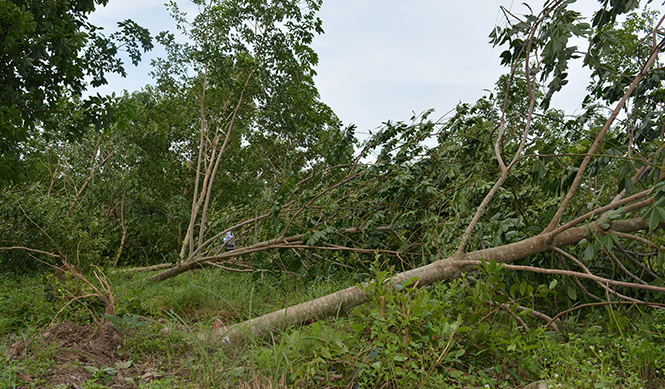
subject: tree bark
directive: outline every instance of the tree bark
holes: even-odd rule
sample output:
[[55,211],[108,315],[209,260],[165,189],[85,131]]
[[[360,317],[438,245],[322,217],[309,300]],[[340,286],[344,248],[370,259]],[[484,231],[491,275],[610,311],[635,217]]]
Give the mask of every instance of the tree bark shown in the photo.
[[118,249],[117,254],[113,263],[113,267],[116,267],[121,256],[126,238],[127,234],[127,230],[124,219],[124,212],[125,196],[126,192],[123,192],[121,203],[121,223],[122,231],[123,231],[120,244]]

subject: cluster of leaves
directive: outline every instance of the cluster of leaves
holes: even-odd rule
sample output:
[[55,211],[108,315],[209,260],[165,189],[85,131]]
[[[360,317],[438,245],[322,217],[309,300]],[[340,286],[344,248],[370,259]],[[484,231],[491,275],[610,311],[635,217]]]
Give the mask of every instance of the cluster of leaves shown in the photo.
[[[107,0],[66,1],[62,0],[43,2],[16,0],[3,0],[0,4],[0,77],[3,81],[0,92],[0,179],[5,185],[9,179],[16,180],[23,167],[21,163],[25,142],[41,133],[62,132],[70,136],[80,136],[90,125],[107,126],[123,117],[122,113],[115,112],[102,96],[92,96],[84,101],[62,107],[62,99],[73,101],[81,96],[87,87],[86,77],[90,77],[93,87],[107,83],[105,75],[109,73],[125,74],[123,63],[117,56],[119,48],[128,51],[135,65],[141,59],[141,51],[151,50],[153,46],[149,32],[129,19],[119,23],[120,31],[107,37],[98,32],[98,28],[87,22],[87,17],[99,5],[106,5]],[[55,117],[57,112],[68,112],[78,114],[80,120],[65,127]]]

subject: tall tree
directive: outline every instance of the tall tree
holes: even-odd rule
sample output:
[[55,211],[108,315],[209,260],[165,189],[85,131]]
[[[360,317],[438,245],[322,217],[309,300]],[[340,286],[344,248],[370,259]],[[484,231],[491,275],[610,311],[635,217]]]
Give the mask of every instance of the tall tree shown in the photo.
[[[314,67],[319,60],[310,45],[315,34],[322,32],[321,21],[316,15],[322,3],[316,0],[274,2],[270,1],[217,0],[215,1],[195,1],[201,12],[190,22],[173,1],[170,9],[190,41],[182,44],[176,43],[172,34],[160,34],[157,39],[167,47],[168,58],[158,60],[154,74],[161,90],[184,94],[189,102],[189,109],[198,111],[198,130],[197,155],[192,162],[195,177],[189,226],[182,246],[181,257],[185,259],[197,255],[209,235],[210,214],[238,200],[259,199],[266,196],[266,188],[272,187],[271,192],[288,192],[307,172],[321,165],[347,160],[352,151],[352,134],[340,132],[340,123],[329,107],[321,102],[313,81]],[[337,149],[321,145],[340,144]]]

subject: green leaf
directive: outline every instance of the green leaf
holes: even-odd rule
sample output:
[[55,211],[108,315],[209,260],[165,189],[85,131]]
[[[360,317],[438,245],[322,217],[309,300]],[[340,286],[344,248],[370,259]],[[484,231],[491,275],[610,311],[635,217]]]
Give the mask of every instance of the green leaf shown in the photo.
[[516,284],[512,284],[510,288],[510,293],[511,297],[516,298],[519,286]]
[[660,221],[660,213],[655,209],[651,209],[651,214],[649,218],[649,230],[652,231],[656,229],[657,228]]
[[611,235],[607,234],[609,235],[602,235],[598,237],[599,243],[609,251],[611,251],[613,247],[614,240],[612,239]]
[[634,192],[635,190],[634,184],[631,178],[627,177],[625,177],[624,180],[624,189],[626,190],[627,194],[630,194]]
[[123,370],[129,368],[133,363],[133,361],[131,360],[127,360],[129,361],[123,362],[119,361],[115,363],[115,368],[119,370]]
[[[450,370],[448,374],[454,379],[458,379],[462,377],[465,373],[463,371],[457,370]],[[462,349],[463,350],[459,350],[455,353],[455,357],[457,357],[457,358],[463,355],[464,354],[464,350]]]
[[593,259],[596,253],[596,249],[595,244],[588,244],[585,249],[584,254],[584,259],[588,261],[589,260]]
[[658,211],[660,219],[661,220],[665,220],[665,207],[657,206],[654,208]]
[[117,375],[118,373],[118,372],[115,368],[111,367],[107,367],[103,369],[103,372],[109,375]]
[[527,290],[527,284],[526,280],[525,280],[521,282],[519,286],[519,290],[521,295],[525,295]]
[[575,288],[574,288],[569,285],[567,287],[567,292],[569,299],[573,300],[577,300],[577,296]]
[[608,213],[608,217],[610,220],[614,220],[619,218],[621,217],[623,212],[625,209],[625,207],[620,207],[620,208],[613,210]]

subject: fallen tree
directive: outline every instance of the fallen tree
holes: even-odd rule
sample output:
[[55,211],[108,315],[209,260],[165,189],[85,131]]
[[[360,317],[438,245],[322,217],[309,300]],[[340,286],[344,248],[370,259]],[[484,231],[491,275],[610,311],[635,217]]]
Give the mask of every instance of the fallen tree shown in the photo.
[[[553,53],[541,52],[542,57],[531,57],[536,48],[549,48],[539,37],[551,32],[552,25],[575,21],[577,14],[567,10],[565,1],[558,1],[527,22],[520,20],[513,27],[495,35],[498,43],[514,42],[514,35],[525,37],[514,53],[508,52],[509,62],[513,65],[508,84],[517,76],[517,65],[523,65],[524,88],[529,96],[524,119],[521,123],[521,134],[516,132],[507,140],[507,123],[515,118],[507,117],[509,94],[507,90],[501,117],[493,131],[497,135],[491,149],[499,166],[499,176],[480,203],[460,240],[459,246],[453,254],[429,264],[399,273],[387,281],[393,286],[413,279],[420,288],[442,280],[453,279],[473,270],[485,260],[506,264],[552,250],[569,256],[584,272],[528,266],[505,266],[514,270],[563,275],[576,279],[585,278],[597,282],[608,293],[623,299],[638,301],[618,292],[616,287],[645,289],[665,293],[665,288],[647,283],[624,268],[624,273],[636,278],[636,282],[619,281],[595,275],[573,256],[562,250],[566,246],[597,241],[601,250],[610,256],[614,242],[624,239],[644,243],[644,239],[631,234],[640,231],[656,231],[662,227],[665,220],[663,185],[658,183],[664,173],[657,173],[657,161],[661,156],[663,146],[656,147],[648,157],[643,157],[636,148],[627,157],[636,159],[630,179],[621,181],[618,193],[605,204],[581,215],[564,217],[580,187],[585,183],[585,175],[591,163],[602,157],[599,151],[613,125],[630,100],[634,108],[639,102],[644,77],[651,77],[659,54],[665,44],[665,40],[656,41],[656,32],[663,20],[656,25],[650,52],[638,71],[622,90],[623,94],[602,126],[596,129],[593,141],[588,141],[586,151],[577,155],[581,158],[572,172],[570,185],[545,229],[537,235],[508,244],[467,252],[467,247],[474,231],[490,204],[510,177],[514,167],[529,158],[538,158],[542,155],[525,155],[525,149],[530,140],[538,85],[535,75],[545,66],[550,66],[549,70],[560,83],[565,76],[561,69],[548,62],[557,60],[548,57]],[[219,326],[199,336],[209,343],[232,342],[248,334],[263,336],[266,332],[341,314],[367,301],[367,292],[364,286],[355,286],[326,296],[227,327]],[[302,234],[270,243],[275,245],[296,242],[302,239]],[[514,143],[511,162],[505,163],[505,151],[508,143]],[[628,196],[639,182],[645,189],[638,193]],[[557,87],[550,84],[550,91],[545,98],[545,105]],[[646,171],[651,171],[651,183],[645,183],[643,179]],[[564,44],[569,36],[559,37]],[[555,41],[558,37],[547,36]],[[615,15],[621,12],[614,8]]]
[[[182,262],[149,278],[156,282],[205,266],[232,266],[234,258],[243,257],[245,264],[267,252],[348,252],[358,256],[379,252],[396,261],[403,270],[388,281],[393,285],[416,279],[420,287],[472,272],[483,261],[496,261],[508,269],[564,276],[598,302],[610,298],[648,303],[618,287],[664,292],[655,282],[661,278],[648,261],[663,249],[638,233],[647,232],[655,237],[665,221],[664,147],[665,142],[661,80],[665,75],[658,62],[665,40],[658,41],[663,20],[653,20],[649,30],[634,34],[612,34],[617,16],[631,9],[622,1],[603,5],[590,26],[563,0],[550,2],[540,13],[518,17],[503,8],[507,23],[491,32],[493,44],[509,46],[500,56],[511,71],[497,82],[496,94],[480,99],[473,107],[462,103],[448,120],[432,122],[425,113],[411,125],[389,122],[368,140],[360,155],[326,164],[325,152],[313,156],[294,145],[285,158],[279,151],[254,176],[270,171],[250,217],[216,220],[216,225],[232,226],[214,233],[212,209],[228,207],[213,196],[219,164],[232,142],[241,143],[239,133],[255,125],[250,96],[262,96],[254,82],[266,56],[263,38],[246,43],[253,60],[235,74],[235,93],[223,94],[218,107],[207,97],[208,61],[200,67],[205,70],[193,82],[202,82],[199,92],[201,134],[190,221],[180,252]],[[236,340],[249,333],[260,337],[268,331],[340,314],[368,300],[364,287],[357,286],[235,325],[219,327],[201,336],[211,343]],[[572,119],[549,107],[553,95],[566,83],[568,64],[579,52],[568,43],[573,35],[589,38],[590,46],[584,63],[594,71],[582,114]],[[618,279],[595,274],[585,263],[594,260],[619,271]],[[561,268],[537,266],[548,251],[559,261]],[[223,237],[232,231],[239,240],[234,250],[226,251]],[[258,38],[271,36],[273,19],[256,29]],[[437,147],[425,147],[422,140],[436,136]],[[597,297],[579,280],[598,286]],[[609,114],[595,108],[603,104],[614,107]],[[199,28],[206,40],[209,32],[205,23]],[[318,151],[319,143],[306,146]],[[613,251],[620,246],[621,259]],[[615,35],[626,41],[616,43]]]
[[[484,261],[495,261],[499,263],[507,263],[546,251],[578,243],[593,233],[603,233],[610,234],[616,232],[628,233],[649,229],[648,222],[633,220],[622,220],[611,222],[605,231],[596,224],[571,228],[557,234],[547,233],[505,246],[492,248],[454,256],[440,260],[428,265],[397,274],[388,281],[393,286],[417,278],[419,288],[444,280],[458,278],[463,274],[474,270]],[[208,332],[200,334],[200,338],[211,344],[220,343],[232,343],[250,334],[261,337],[273,330],[282,330],[290,326],[338,316],[367,301],[368,295],[366,289],[360,286],[354,286],[304,303],[289,307],[228,327],[213,328]],[[610,280],[584,273],[570,272],[570,276],[587,277],[604,282],[616,284]],[[620,283],[622,287],[645,288],[639,283]],[[547,269],[525,267],[518,270],[524,270],[540,272]],[[661,287],[651,286],[651,290],[665,292],[665,288]],[[563,271],[550,270],[552,274],[567,274]],[[661,223],[661,229],[665,224]]]

